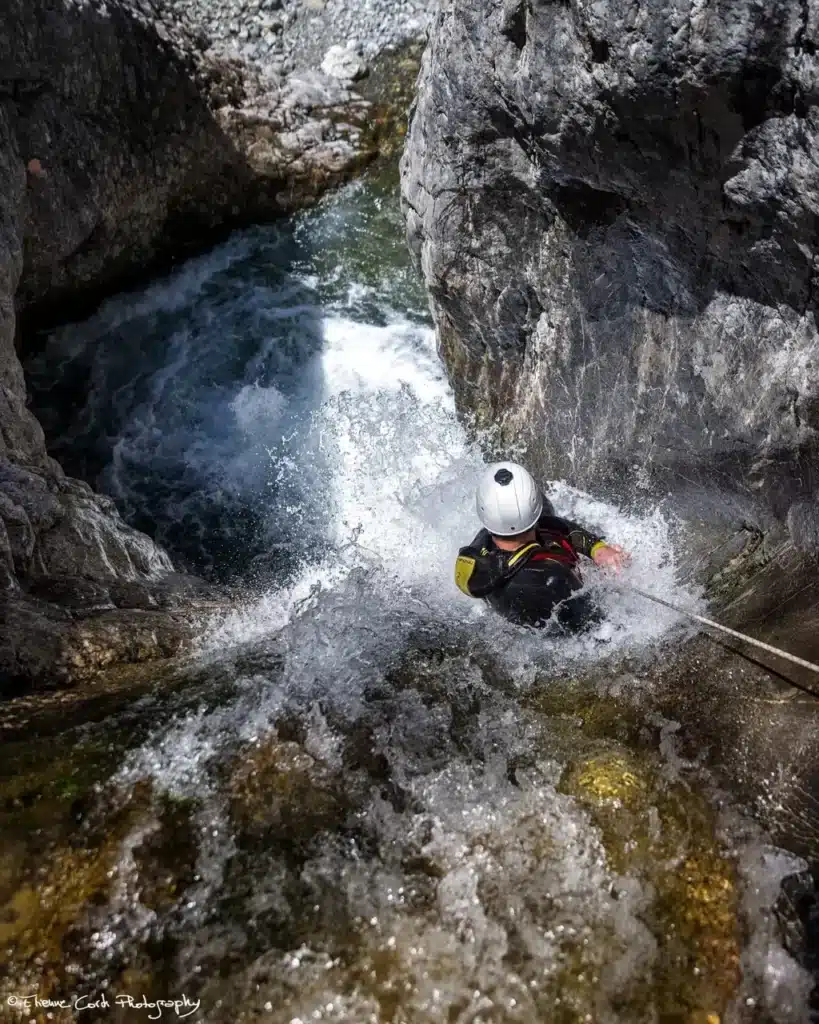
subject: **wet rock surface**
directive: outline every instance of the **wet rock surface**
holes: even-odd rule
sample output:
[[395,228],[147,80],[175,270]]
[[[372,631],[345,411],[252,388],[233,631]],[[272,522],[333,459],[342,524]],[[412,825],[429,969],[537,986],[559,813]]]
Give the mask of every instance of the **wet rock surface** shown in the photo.
[[[679,759],[667,721],[581,680],[539,678],[524,697],[497,657],[441,638],[411,643],[350,702],[342,693],[269,700],[294,667],[286,656],[278,662],[274,643],[201,666],[199,684],[243,677],[243,691],[207,721],[200,716],[172,722],[166,707],[144,746],[133,709],[121,769],[108,784],[93,786],[110,768],[112,749],[87,733],[70,759],[38,763],[29,746],[26,770],[0,781],[7,850],[0,877],[5,965],[44,997],[59,999],[79,984],[156,999],[184,990],[212,1020],[440,1021],[676,1021],[709,1024],[718,1019],[799,1021],[802,979],[783,959],[775,999],[762,992],[765,958],[778,941],[770,894],[760,894],[750,860],[764,856],[765,846],[735,847],[739,832],[699,794],[698,767]],[[25,830],[45,821],[34,851]],[[770,1018],[747,1016],[755,1004],[776,1011]],[[608,687],[627,681],[613,669]],[[119,731],[112,716],[107,740]]]
[[0,640],[0,663],[3,669],[0,691],[1,697],[18,696],[33,687],[47,690],[93,683],[100,671],[122,664],[166,658],[181,654],[196,637],[207,619],[229,606],[229,595],[192,577],[170,572],[158,579],[134,583],[114,578],[107,582],[92,582],[82,577],[39,577],[24,591],[0,596],[3,630]]
[[[816,6],[734,4],[723,11],[698,3],[632,5],[615,1],[585,6],[544,3],[445,2],[432,31],[402,170],[409,238],[428,285],[441,344],[461,409],[483,425],[502,423],[498,448],[522,441],[532,466],[545,474],[627,497],[668,495],[702,539],[711,532],[706,579],[731,562],[731,547],[754,535],[764,541],[764,565],[782,559],[777,589],[766,578],[749,585],[778,606],[815,577],[814,509],[819,452],[817,411],[819,339],[815,319],[817,93]],[[747,576],[735,591],[749,590]]]

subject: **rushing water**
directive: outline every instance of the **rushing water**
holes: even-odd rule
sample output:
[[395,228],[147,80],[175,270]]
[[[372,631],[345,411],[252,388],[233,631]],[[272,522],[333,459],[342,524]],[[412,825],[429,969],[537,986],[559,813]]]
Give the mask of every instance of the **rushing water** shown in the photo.
[[[260,596],[207,629],[194,659],[160,679],[162,689],[113,720],[49,741],[48,769],[33,755],[27,785],[8,780],[2,891],[8,909],[0,929],[10,971],[2,991],[131,993],[202,1000],[198,1019],[288,1022],[630,1022],[805,1021],[808,980],[782,946],[772,910],[782,878],[800,869],[676,753],[675,724],[643,709],[647,681],[615,667],[615,657],[683,634],[673,614],[646,608],[592,578],[607,618],[582,640],[512,628],[460,594],[451,579],[454,551],[476,532],[472,494],[482,455],[458,423],[418,283],[408,264],[393,185],[375,180],[354,185],[287,225],[248,231],[143,292],[107,303],[91,321],[56,332],[29,373],[56,452],[67,467],[115,495],[125,513],[198,571],[253,582]],[[638,517],[552,481],[556,508],[634,549],[630,578],[660,594],[697,605],[676,581],[671,525],[660,508]]]

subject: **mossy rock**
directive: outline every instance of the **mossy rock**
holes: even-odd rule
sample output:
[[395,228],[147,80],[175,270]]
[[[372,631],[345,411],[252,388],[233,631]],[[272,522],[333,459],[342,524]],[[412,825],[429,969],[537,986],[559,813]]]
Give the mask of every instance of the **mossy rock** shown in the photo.
[[654,896],[643,915],[659,946],[654,975],[654,1002],[663,1020],[692,1024],[718,1019],[736,991],[739,980],[740,938],[739,894],[735,865],[716,840],[714,815],[704,798],[693,793],[680,782],[669,782],[648,759],[616,746],[573,763],[565,770],[560,786],[584,807],[601,832],[608,861],[618,875],[635,879]]
[[395,53],[383,55],[374,66],[366,81],[359,83],[358,91],[373,104],[368,121],[361,134],[366,147],[377,154],[381,159],[394,161],[403,148],[408,128],[408,114],[415,95],[415,88],[423,53],[423,46],[412,42]]
[[[56,804],[70,802],[90,791],[94,784],[105,778],[118,758],[111,750],[106,742],[88,741],[78,744],[73,736],[67,741],[59,737],[46,743],[19,742],[6,744],[4,751],[4,760],[8,768],[0,778],[0,812],[13,813],[19,821],[19,812],[29,812],[42,801],[49,806],[42,816],[47,820],[54,814]],[[32,821],[40,815],[30,814]]]
[[36,992],[41,998],[59,998],[72,988],[66,969],[71,934],[80,926],[88,909],[106,901],[111,890],[113,870],[119,854],[121,835],[113,834],[96,849],[62,848],[55,851],[50,860],[36,876],[25,881],[0,910],[0,945],[4,952],[4,964],[7,981],[0,988],[0,997],[4,1003],[9,995],[27,991]]
[[[187,805],[162,797],[157,807],[149,784],[140,781],[131,791],[130,798],[110,808],[101,797],[97,828],[76,829],[73,836],[56,841],[42,858],[25,864],[18,858],[0,862],[7,877],[0,877],[0,891],[9,894],[0,907],[0,944],[6,981],[0,987],[0,1000],[24,990],[37,993],[41,998],[70,999],[80,977],[89,969],[95,948],[92,938],[97,912],[108,905],[122,881],[118,870],[126,838],[131,837],[131,853],[137,873],[126,882],[144,907],[161,912],[170,909],[180,898],[193,875],[196,853]],[[113,961],[110,982],[117,981],[121,991],[127,991],[123,981],[134,974],[134,965]],[[146,982],[151,964],[139,970],[145,992],[150,990]],[[74,1020],[73,1016],[54,1011],[53,1021]],[[145,959],[137,949],[133,955]],[[134,844],[134,834],[142,837]]]
[[229,780],[231,817],[240,830],[250,834],[275,833],[280,841],[298,844],[307,841],[323,830],[339,828],[347,814],[346,802],[332,774],[299,744],[272,738],[241,753]]

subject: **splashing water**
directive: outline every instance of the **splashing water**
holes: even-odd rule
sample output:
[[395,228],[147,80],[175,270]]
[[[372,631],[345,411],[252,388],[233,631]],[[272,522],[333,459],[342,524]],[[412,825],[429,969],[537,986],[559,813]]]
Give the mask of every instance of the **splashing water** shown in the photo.
[[[394,191],[373,181],[354,185],[288,226],[248,231],[141,294],[109,302],[88,324],[57,331],[31,373],[39,405],[60,410],[59,387],[86,386],[85,408],[46,424],[67,467],[100,480],[129,515],[199,569],[254,580],[264,594],[209,628],[189,671],[227,694],[157,725],[104,786],[85,841],[117,884],[100,886],[92,908],[74,922],[72,977],[116,985],[134,974],[159,997],[168,984],[202,998],[207,1020],[472,1022],[542,1021],[646,1022],[660,1020],[713,1024],[729,1004],[735,1020],[803,1020],[808,981],[778,941],[771,909],[780,879],[801,867],[793,858],[768,848],[750,822],[716,813],[674,749],[674,723],[641,717],[639,703],[581,683],[590,665],[649,645],[683,626],[673,614],[616,593],[589,573],[606,620],[588,635],[570,640],[512,627],[457,591],[452,576],[454,552],[477,532],[472,494],[483,459],[458,422],[418,284],[407,263]],[[634,551],[633,582],[694,609],[700,597],[677,584],[671,525],[660,509],[636,517],[554,480],[547,487],[556,508]],[[91,838],[94,828],[122,837],[113,856]]]

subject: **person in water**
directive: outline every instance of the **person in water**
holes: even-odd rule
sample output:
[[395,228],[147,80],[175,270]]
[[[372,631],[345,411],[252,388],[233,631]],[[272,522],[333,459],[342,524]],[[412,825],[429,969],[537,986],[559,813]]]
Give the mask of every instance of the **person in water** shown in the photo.
[[460,590],[471,597],[485,599],[494,610],[515,623],[531,626],[543,626],[554,618],[566,629],[576,631],[599,619],[599,613],[586,593],[580,593],[583,583],[579,570],[580,556],[587,557],[601,567],[618,571],[628,562],[629,556],[621,547],[609,544],[580,525],[557,516],[553,507],[527,470],[511,461],[490,465],[481,477],[476,493],[477,514],[484,527],[470,544],[460,549],[456,562],[455,581]]

